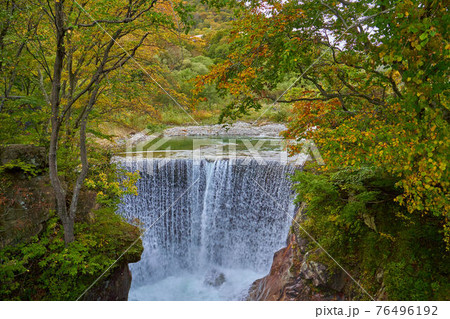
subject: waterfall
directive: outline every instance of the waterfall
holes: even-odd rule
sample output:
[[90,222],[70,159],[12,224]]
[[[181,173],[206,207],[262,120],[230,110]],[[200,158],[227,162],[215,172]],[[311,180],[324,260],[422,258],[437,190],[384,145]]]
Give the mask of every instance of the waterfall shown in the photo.
[[[166,291],[167,295],[160,299],[237,299],[252,281],[269,271],[274,253],[284,246],[295,208],[292,202],[292,193],[287,175],[293,173],[295,167],[275,161],[266,161],[260,164],[255,160],[247,159],[218,159],[214,160],[170,159],[138,159],[121,163],[130,171],[140,170],[141,178],[137,183],[139,196],[128,195],[123,198],[119,211],[129,222],[138,219],[146,230],[143,237],[144,251],[141,261],[131,265],[133,280],[130,296],[135,299],[156,298],[151,290],[169,289],[168,285],[174,285],[174,291]],[[212,271],[224,273],[225,283],[222,287],[203,287],[204,275]],[[195,291],[200,293],[198,297],[183,284],[183,277],[188,278],[197,278]],[[185,295],[177,295],[177,290],[188,289]],[[213,296],[211,289],[216,289],[217,295]],[[241,279],[233,278],[237,274]],[[204,297],[200,296],[204,288]]]

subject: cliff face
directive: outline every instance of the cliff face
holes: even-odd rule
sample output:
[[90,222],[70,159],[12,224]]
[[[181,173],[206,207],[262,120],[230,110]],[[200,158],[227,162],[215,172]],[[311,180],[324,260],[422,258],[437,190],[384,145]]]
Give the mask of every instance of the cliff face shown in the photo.
[[[7,169],[2,169],[0,180],[0,249],[8,245],[14,245],[40,233],[44,223],[49,217],[48,211],[54,208],[54,198],[52,188],[48,176],[44,175],[40,175],[33,177],[27,176],[18,168],[12,166]],[[45,168],[46,164],[45,148],[28,145],[9,145],[7,146],[0,146],[0,166],[10,164],[19,161],[39,170]]]
[[137,243],[136,240],[140,234],[139,229],[123,221],[121,225],[122,233],[125,235],[115,239],[122,244],[117,249],[116,253],[119,253],[128,249],[127,253],[122,256],[113,267],[110,274],[102,278],[91,288],[85,294],[82,299],[86,301],[127,301],[132,279],[132,275],[129,267],[129,263],[135,263],[140,261],[143,250],[141,239]]
[[121,262],[118,267],[113,270],[110,276],[106,277],[104,280],[100,280],[96,286],[92,288],[84,295],[83,300],[86,301],[127,301],[132,279],[132,275],[127,262]]
[[302,300],[306,301],[333,300],[349,300],[350,296],[346,291],[350,278],[342,271],[335,271],[332,275],[325,265],[313,260],[314,255],[320,252],[317,250],[308,250],[308,240],[301,236],[300,231],[297,224],[303,216],[304,207],[298,214],[288,237],[287,246],[274,254],[273,262],[269,274],[262,278],[255,281],[249,290],[247,300],[258,301],[289,301]]
[[[44,148],[28,145],[9,145],[0,147],[0,250],[9,247],[14,247],[21,243],[28,243],[31,237],[40,235],[50,217],[49,211],[54,210],[55,206],[55,200],[47,173],[42,173],[46,167],[46,153]],[[142,250],[130,251],[113,267],[110,274],[100,279],[98,283],[84,295],[84,300],[127,300],[132,278],[127,264],[139,261]],[[94,216],[91,212],[99,208],[95,200],[96,192],[83,192],[80,196],[79,208],[77,214],[77,222],[88,222]],[[131,243],[135,240],[139,233],[134,226],[126,225],[117,225],[117,231],[130,233],[126,237]],[[27,174],[20,168],[13,165],[20,162],[23,167],[31,167],[38,173]]]
[[348,300],[344,293],[344,288],[348,280],[342,272],[331,276],[328,272],[326,266],[316,261],[308,260],[308,254],[315,252],[307,252],[303,254],[297,245],[297,239],[294,235],[290,235],[288,246],[275,253],[270,272],[266,277],[257,280],[251,286],[247,300],[262,301],[288,301],[303,300],[307,301],[334,300]]
[[8,145],[0,145],[0,165],[4,165],[17,160],[33,165],[37,168],[41,169],[46,167],[47,163],[47,155],[44,147],[40,147],[32,145],[12,144]]
[[[47,164],[45,148],[31,145],[9,145],[0,147],[0,249],[8,245],[14,245],[25,241],[41,232],[44,224],[49,218],[49,211],[55,209],[55,199],[49,176],[44,172]],[[77,215],[77,220],[82,220],[94,209],[98,208],[95,201],[96,196],[95,192],[91,192],[85,191],[80,194],[79,205]],[[20,165],[25,166],[26,164],[28,169],[33,170],[33,174],[24,172]],[[10,165],[4,169],[4,165]],[[17,164],[19,160],[21,164]]]

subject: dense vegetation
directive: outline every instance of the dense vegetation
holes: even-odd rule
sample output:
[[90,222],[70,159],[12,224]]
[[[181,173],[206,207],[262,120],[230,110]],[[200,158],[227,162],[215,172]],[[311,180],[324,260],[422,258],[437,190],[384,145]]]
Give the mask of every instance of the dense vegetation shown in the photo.
[[[10,162],[0,166],[2,187],[0,191],[0,204],[2,216],[6,216],[14,202],[5,195],[15,184],[19,178],[44,178],[49,175],[57,203],[55,211],[51,211],[42,232],[22,243],[2,248],[0,255],[1,298],[26,300],[75,299],[125,251],[131,243],[135,244],[122,258],[121,263],[134,254],[140,256],[139,230],[127,224],[115,214],[116,204],[123,193],[135,193],[136,174],[119,175],[111,160],[111,150],[99,148],[96,140],[110,138],[111,133],[98,127],[99,123],[119,121],[132,113],[137,116],[152,115],[154,108],[137,94],[145,83],[145,69],[128,67],[129,62],[138,62],[149,66],[159,50],[176,37],[176,31],[186,26],[180,22],[190,8],[178,3],[173,5],[166,1],[160,4],[155,1],[98,1],[80,4],[75,1],[37,1],[7,0],[0,3],[0,68],[2,93],[0,97],[0,140],[2,144],[32,144],[45,147],[49,161],[47,170],[39,170],[29,160]],[[103,207],[88,218],[80,215],[80,196],[90,191],[97,191],[97,202]],[[146,46],[142,56],[136,56],[137,50]],[[152,83],[146,90],[153,90]]]
[[[45,147],[50,160],[48,170],[36,166],[27,159],[0,164],[0,207],[3,217],[13,208],[16,199],[7,197],[18,187],[16,179],[46,179],[49,174],[57,201],[56,211],[48,212],[51,218],[43,224],[45,230],[21,243],[19,237],[11,242],[19,244],[2,248],[0,255],[1,298],[28,300],[75,299],[95,279],[133,242],[139,238],[139,230],[126,225],[114,212],[119,199],[124,193],[135,193],[136,174],[118,174],[115,166],[111,164],[111,139],[126,138],[129,133],[146,128],[160,131],[164,126],[200,122],[216,123],[222,106],[214,88],[208,88],[200,97],[194,97],[192,79],[199,75],[206,74],[217,59],[224,59],[229,51],[225,39],[227,24],[233,19],[231,10],[221,11],[211,10],[199,1],[188,4],[177,1],[102,1],[80,2],[71,1],[7,0],[0,3],[0,128],[0,141],[1,145],[16,144],[31,144]],[[80,216],[80,197],[90,192],[96,192],[97,202],[102,208],[93,212],[91,216]],[[122,259],[137,253],[130,250]],[[32,188],[19,190],[32,193]],[[193,102],[201,102],[194,110]],[[139,241],[135,251],[141,249]]]
[[[386,293],[388,299],[447,299],[450,294],[450,244],[448,155],[449,151],[448,62],[450,51],[448,32],[448,9],[443,2],[434,0],[290,1],[275,0],[242,2],[230,0],[188,1],[142,1],[104,0],[88,1],[79,6],[75,1],[7,0],[0,3],[0,144],[24,143],[44,146],[50,156],[49,173],[58,202],[56,211],[46,223],[44,231],[26,243],[3,249],[0,255],[0,297],[7,299],[73,299],[118,256],[111,252],[122,248],[117,240],[107,241],[108,237],[129,241],[138,235],[113,214],[118,198],[125,192],[134,192],[135,175],[128,175],[119,183],[110,159],[107,141],[146,128],[156,131],[168,126],[234,120],[238,118],[287,122],[286,139],[313,139],[326,163],[322,166],[313,163],[294,176],[299,201],[308,203],[308,217],[302,225],[325,249],[356,277],[370,294],[376,297]],[[76,219],[79,194],[89,189],[97,191],[97,201],[104,206],[93,221]],[[21,162],[0,167],[3,179],[9,178],[4,172],[14,167],[33,175],[35,168]],[[354,298],[369,298],[355,286]],[[324,255],[320,258],[332,268],[336,265]],[[292,153],[301,149],[293,146]]]
[[[64,239],[64,233],[62,225],[54,210],[38,212],[52,206],[52,197],[47,195],[40,198],[40,203],[20,204],[30,210],[35,206],[35,211],[28,211],[30,215],[37,214],[46,216],[39,233],[31,237],[27,234],[26,221],[15,223],[17,238],[11,238],[11,243],[0,250],[0,300],[76,300],[102,275],[105,279],[124,263],[138,261],[143,249],[140,237],[142,230],[129,224],[120,216],[116,214],[116,207],[123,194],[136,194],[135,183],[139,175],[120,170],[110,163],[110,155],[97,151],[96,158],[91,158],[92,167],[84,188],[81,206],[87,206],[88,211],[78,212],[74,229],[75,241],[67,245]],[[5,215],[16,209],[19,199],[10,194],[24,193],[31,201],[37,191],[33,187],[42,187],[46,182],[46,170],[23,160],[11,162],[0,166],[0,212]],[[97,204],[91,203],[89,197],[96,197]],[[2,219],[2,232],[6,219]],[[68,174],[64,177],[68,179],[72,176]],[[101,279],[96,285],[102,285]],[[32,183],[28,188],[27,183]],[[61,163],[68,165],[66,161]]]
[[[264,4],[254,0],[249,10],[244,10],[233,29],[232,52],[225,61],[216,65],[210,73],[198,80],[199,90],[206,84],[215,83],[219,91],[234,96],[223,112],[223,118],[234,118],[253,109],[266,110],[262,102],[292,103],[294,107],[284,137],[298,140],[311,139],[316,143],[325,162],[324,166],[310,164],[306,170],[294,176],[299,201],[308,203],[308,218],[302,226],[334,257],[345,267],[352,270],[373,297],[385,290],[389,299],[447,299],[449,294],[449,253],[450,245],[448,153],[449,149],[448,63],[450,48],[448,33],[448,8],[440,1],[379,1],[268,1]],[[270,90],[291,77],[293,87],[282,95],[273,95]],[[294,145],[291,152],[299,152],[299,145]],[[376,280],[377,274],[383,278],[383,283]],[[328,259],[327,264],[333,267],[335,263]],[[359,298],[369,298],[362,292]]]
[[1,300],[77,300],[98,279],[101,274],[107,278],[118,265],[110,268],[124,250],[130,247],[125,257],[119,263],[139,261],[143,248],[141,242],[131,245],[139,238],[140,232],[137,228],[128,224],[110,208],[104,208],[92,213],[92,221],[84,220],[76,223],[75,232],[77,240],[70,245],[65,246],[63,230],[57,216],[53,212],[50,219],[46,222],[44,231],[27,241],[14,246],[8,246],[0,251],[0,259],[2,263],[0,270],[1,285],[0,296]]

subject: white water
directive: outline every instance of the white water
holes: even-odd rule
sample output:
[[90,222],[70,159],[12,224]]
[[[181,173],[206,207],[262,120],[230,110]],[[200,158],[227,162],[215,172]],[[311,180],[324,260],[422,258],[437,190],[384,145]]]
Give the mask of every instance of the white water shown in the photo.
[[[130,222],[138,218],[147,230],[143,238],[144,250],[141,261],[130,266],[133,277],[129,300],[239,300],[244,298],[252,282],[268,273],[274,252],[285,246],[286,237],[295,208],[292,204],[290,184],[286,175],[293,172],[293,167],[275,161],[258,164],[255,160],[243,159],[206,161],[194,161],[190,159],[142,159],[123,163],[129,170],[139,170],[142,176],[138,183],[139,196],[126,196],[121,203],[121,212]],[[223,284],[214,287],[204,282],[212,270],[225,276]]]

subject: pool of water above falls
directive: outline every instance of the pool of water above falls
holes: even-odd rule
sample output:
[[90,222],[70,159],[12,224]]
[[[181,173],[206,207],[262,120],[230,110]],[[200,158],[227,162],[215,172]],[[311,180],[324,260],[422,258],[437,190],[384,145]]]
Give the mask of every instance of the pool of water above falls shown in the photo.
[[124,196],[119,211],[130,221],[138,219],[147,230],[143,238],[144,251],[141,261],[130,265],[133,277],[129,300],[240,300],[244,298],[252,282],[268,273],[274,253],[285,245],[286,237],[295,211],[288,175],[294,173],[295,167],[275,161],[266,161],[263,165],[254,160],[234,159],[223,159],[194,161],[190,159],[137,159],[133,161],[125,161],[121,164],[130,171],[139,170],[142,178],[137,182],[139,196]]
[[287,150],[288,145],[296,142],[279,138],[255,137],[251,138],[245,137],[222,137],[218,136],[212,137],[199,136],[199,137],[174,136],[170,137],[156,137],[141,141],[127,147],[125,151],[119,154],[120,158],[133,161],[140,158],[193,159],[203,158],[212,161],[222,158],[223,159],[237,158],[238,159],[256,159],[261,163],[264,161],[271,161],[284,162],[293,165],[302,165],[308,158],[307,154],[297,154],[293,156],[289,156]]

